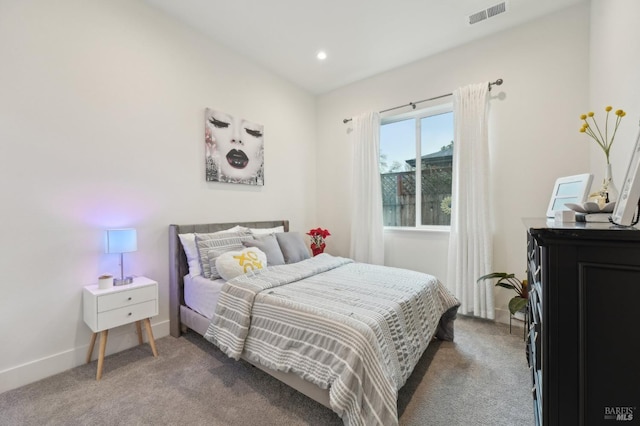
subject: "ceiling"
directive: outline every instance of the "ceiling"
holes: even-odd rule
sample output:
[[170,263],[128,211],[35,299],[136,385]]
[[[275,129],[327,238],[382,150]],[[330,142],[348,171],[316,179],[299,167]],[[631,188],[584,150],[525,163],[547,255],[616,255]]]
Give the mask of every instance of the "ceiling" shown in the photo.
[[[586,0],[334,0],[145,0],[210,37],[218,43],[231,49],[314,94],[320,94],[491,34],[515,26]],[[471,25],[469,16],[504,2],[506,11]],[[319,61],[315,55],[321,50],[327,51],[327,60]]]

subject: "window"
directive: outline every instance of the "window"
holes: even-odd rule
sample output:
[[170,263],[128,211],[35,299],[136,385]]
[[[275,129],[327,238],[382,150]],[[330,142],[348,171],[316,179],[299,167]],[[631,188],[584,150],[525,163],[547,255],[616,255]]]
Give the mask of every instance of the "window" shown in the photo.
[[382,191],[384,225],[400,227],[443,226],[450,226],[453,147],[453,114],[451,105],[447,105],[404,115],[383,119],[380,132],[380,168]]

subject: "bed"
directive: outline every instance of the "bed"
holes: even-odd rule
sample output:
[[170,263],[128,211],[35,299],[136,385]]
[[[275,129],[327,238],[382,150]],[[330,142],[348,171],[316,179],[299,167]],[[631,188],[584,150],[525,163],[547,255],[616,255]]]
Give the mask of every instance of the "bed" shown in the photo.
[[[403,385],[431,338],[453,340],[453,324],[459,303],[434,277],[410,271],[356,263],[348,259],[326,255],[322,255],[289,265],[274,266],[215,284],[220,291],[209,292],[209,298],[219,305],[215,316],[210,301],[200,305],[195,301],[208,299],[199,295],[197,288],[189,274],[189,265],[179,234],[219,232],[237,226],[260,229],[281,227],[287,233],[289,229],[288,220],[258,222],[170,225],[170,335],[177,337],[188,328],[204,336],[232,358],[243,359],[332,410],[342,417],[346,424],[397,424],[397,390]],[[346,302],[355,293],[385,277],[404,277],[411,283],[394,283],[389,290],[389,299],[394,301],[389,311],[378,311],[379,297],[374,301],[375,307],[362,316],[359,298]],[[405,299],[402,293],[417,280],[428,280],[419,299]],[[259,336],[277,333],[279,342],[266,345]],[[368,321],[379,321],[379,317],[385,317],[383,326],[368,328]],[[265,323],[277,322],[278,332],[266,331]],[[323,311],[329,305],[336,306],[337,313]],[[279,338],[289,332],[301,338]],[[314,365],[315,357],[323,359],[324,364]],[[333,338],[333,334],[344,337],[345,343]],[[351,355],[350,346],[357,347],[357,355]],[[371,283],[359,283],[368,275]],[[322,309],[314,308],[313,303],[322,304]],[[354,342],[364,336],[362,344]]]

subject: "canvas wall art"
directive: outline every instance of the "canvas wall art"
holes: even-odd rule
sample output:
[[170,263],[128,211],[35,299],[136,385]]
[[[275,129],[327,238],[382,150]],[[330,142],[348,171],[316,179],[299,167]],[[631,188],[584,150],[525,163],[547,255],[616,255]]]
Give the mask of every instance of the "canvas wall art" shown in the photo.
[[241,118],[237,118],[229,114],[208,108],[205,111],[205,145],[206,181],[234,183],[264,186],[264,158],[263,125],[257,124]]

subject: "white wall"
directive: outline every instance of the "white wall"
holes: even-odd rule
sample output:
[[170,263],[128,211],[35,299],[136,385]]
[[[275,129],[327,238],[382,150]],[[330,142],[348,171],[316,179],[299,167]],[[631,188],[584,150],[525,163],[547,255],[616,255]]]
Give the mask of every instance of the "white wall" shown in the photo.
[[[624,109],[628,115],[623,118],[610,153],[614,182],[620,190],[638,132],[638,122],[640,118],[640,47],[640,29],[637,22],[640,12],[640,3],[636,0],[620,0],[614,1],[592,0],[591,6],[590,61],[590,93],[589,104],[583,108],[583,112],[594,111],[600,124],[604,123],[604,108],[610,104],[614,109]],[[597,145],[585,136],[585,142],[591,145],[591,165],[594,175],[594,181],[599,185],[602,181],[606,160],[603,152]]]
[[[103,254],[103,230],[110,227],[135,227],[138,231],[138,251],[125,255],[126,272],[148,276],[160,282],[160,314],[152,320],[156,337],[168,335],[168,224],[289,218],[293,230],[305,231],[315,225],[315,98],[137,0],[94,1],[72,0],[56,1],[0,1],[0,168],[1,222],[4,226],[0,248],[0,392],[83,363],[91,332],[82,321],[81,289],[105,272],[118,273],[118,256]],[[215,108],[265,125],[265,187],[255,187],[204,182],[204,107]],[[133,325],[109,333],[108,353],[118,351],[135,344]]]
[[[342,124],[342,119],[365,111],[380,110],[449,92],[462,85],[504,78],[504,86],[492,90],[490,140],[493,196],[494,240],[494,270],[514,272],[524,278],[526,266],[525,233],[521,218],[544,216],[555,179],[561,176],[587,172],[589,168],[589,150],[585,149],[577,118],[588,102],[589,5],[580,4],[520,27],[503,32],[351,85],[319,97],[318,104],[318,171],[327,170],[318,174],[318,206],[343,206],[339,209],[318,208],[318,222],[332,231],[329,251],[343,255],[349,254],[350,210],[351,152],[347,137],[348,125]],[[386,264],[433,273],[445,281],[448,240],[442,233],[386,231],[385,236]],[[506,303],[514,295],[505,290],[496,289],[497,319],[507,321]]]

